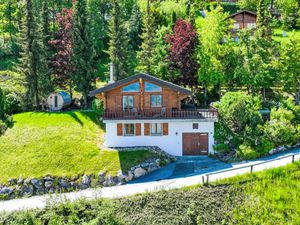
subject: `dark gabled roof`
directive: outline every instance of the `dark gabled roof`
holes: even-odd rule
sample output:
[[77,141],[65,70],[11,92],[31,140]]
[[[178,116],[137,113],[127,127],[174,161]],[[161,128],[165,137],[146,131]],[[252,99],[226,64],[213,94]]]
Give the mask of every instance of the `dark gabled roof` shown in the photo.
[[228,16],[227,18],[230,18],[242,13],[246,13],[256,16],[258,15],[254,12],[247,10],[242,10],[240,11],[239,11]]
[[101,93],[106,92],[123,85],[131,82],[132,81],[137,80],[141,78],[161,85],[182,93],[187,95],[191,95],[192,93],[191,91],[182,87],[167,81],[162,80],[153,76],[144,73],[140,73],[129,77],[115,82],[107,85],[101,88],[94,90],[90,92],[90,96],[94,96]]

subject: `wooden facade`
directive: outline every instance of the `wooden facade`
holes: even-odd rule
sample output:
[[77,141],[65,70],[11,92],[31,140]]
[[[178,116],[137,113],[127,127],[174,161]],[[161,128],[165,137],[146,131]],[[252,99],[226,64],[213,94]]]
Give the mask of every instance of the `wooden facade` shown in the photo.
[[[105,110],[112,111],[123,111],[123,96],[133,96],[134,100],[134,108],[138,111],[143,111],[151,108],[151,95],[162,95],[162,107],[154,107],[156,108],[177,109],[181,109],[181,100],[182,100],[189,96],[179,92],[167,87],[161,87],[163,92],[145,92],[144,87],[144,80],[140,79],[138,82],[140,83],[140,88],[139,92],[123,92],[122,89],[123,87],[138,81],[133,81],[118,87],[105,93],[101,93],[95,96],[104,101],[104,106]],[[154,83],[153,81],[148,83]]]

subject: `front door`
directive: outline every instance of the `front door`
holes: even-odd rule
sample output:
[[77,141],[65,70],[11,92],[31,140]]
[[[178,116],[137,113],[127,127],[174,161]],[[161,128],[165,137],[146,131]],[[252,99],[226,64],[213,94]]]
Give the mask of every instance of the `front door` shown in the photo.
[[183,137],[182,135],[183,141],[183,155],[208,155],[208,133],[183,133]]

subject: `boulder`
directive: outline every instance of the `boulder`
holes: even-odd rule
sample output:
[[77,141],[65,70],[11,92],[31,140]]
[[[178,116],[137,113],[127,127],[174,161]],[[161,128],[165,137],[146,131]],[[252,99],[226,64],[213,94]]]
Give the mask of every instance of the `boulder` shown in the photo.
[[19,177],[17,181],[18,186],[19,185],[23,184],[24,180],[22,177]]
[[26,196],[32,196],[34,192],[34,189],[32,185],[25,185],[21,187],[19,193],[21,197]]
[[128,176],[126,178],[126,182],[133,180],[134,176],[134,175],[133,171],[128,171]]
[[66,189],[70,188],[70,181],[69,183],[68,179],[64,178],[59,178],[58,181],[58,183],[61,189],[65,189],[66,191]]
[[8,181],[9,184],[12,185],[16,185],[17,183],[17,179],[11,178],[9,178]]
[[31,179],[30,178],[26,178],[23,183],[26,185],[29,185],[31,183]]
[[98,181],[100,184],[104,184],[103,183],[105,180],[105,172],[99,172],[98,175]]
[[278,152],[282,152],[287,150],[288,149],[284,146],[280,146],[277,148]]
[[85,174],[84,175],[82,178],[81,184],[83,185],[90,186],[91,182],[91,177]]
[[47,182],[46,180],[44,184],[45,188],[47,188],[48,189],[52,187],[53,185],[53,181],[47,180]]
[[118,171],[117,178],[117,182],[123,184],[126,182],[127,175],[122,172],[123,171]]
[[36,179],[32,179],[31,182],[31,183],[36,189],[40,189],[42,187],[43,183],[41,180]]
[[149,164],[147,171],[149,173],[154,171],[158,169],[159,168],[156,163],[153,163]]
[[145,169],[144,169],[140,167],[139,167],[135,169],[134,172],[134,177],[137,178],[142,176],[148,173],[147,172]]
[[11,187],[4,187],[0,189],[0,195],[8,195],[8,196],[12,194],[14,191],[15,190]]
[[105,183],[104,181],[104,186],[108,186],[106,187],[110,186],[113,186],[117,184],[117,180],[113,177],[109,175],[106,177]]
[[140,163],[140,167],[145,169],[146,168],[149,166],[149,163],[145,162],[141,164]]

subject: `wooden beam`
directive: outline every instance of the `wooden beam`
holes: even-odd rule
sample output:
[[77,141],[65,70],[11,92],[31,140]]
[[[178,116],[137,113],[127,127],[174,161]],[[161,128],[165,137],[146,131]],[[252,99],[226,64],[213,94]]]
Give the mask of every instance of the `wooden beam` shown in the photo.
[[143,111],[144,111],[144,83],[142,78],[139,79],[140,87],[140,110]]

